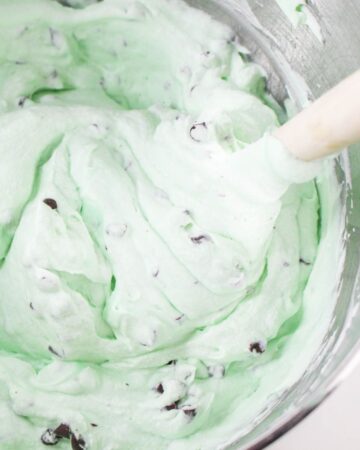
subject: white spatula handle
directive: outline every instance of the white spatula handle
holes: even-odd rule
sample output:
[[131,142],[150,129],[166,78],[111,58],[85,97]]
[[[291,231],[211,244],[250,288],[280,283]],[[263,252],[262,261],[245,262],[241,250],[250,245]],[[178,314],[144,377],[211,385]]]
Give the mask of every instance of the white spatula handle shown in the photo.
[[360,72],[359,70],[328,92],[280,128],[274,132],[274,136],[282,142],[285,146],[296,158],[307,161],[314,160],[336,153],[345,147],[360,141]]

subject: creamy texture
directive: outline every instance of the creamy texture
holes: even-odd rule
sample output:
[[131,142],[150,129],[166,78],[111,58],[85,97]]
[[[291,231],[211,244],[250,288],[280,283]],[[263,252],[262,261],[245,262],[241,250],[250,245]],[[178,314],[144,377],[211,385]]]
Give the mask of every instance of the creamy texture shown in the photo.
[[[2,0],[0,4],[0,261],[1,322],[0,331],[0,449],[37,449],[58,441],[56,448],[122,449],[215,449],[239,429],[244,430],[269,401],[269,396],[283,391],[299,378],[317,350],[328,323],[332,305],[329,299],[335,284],[335,271],[327,256],[336,254],[339,231],[335,182],[329,163],[304,164],[291,158],[276,140],[268,136],[252,144],[280,124],[276,114],[278,107],[265,90],[264,70],[248,61],[231,30],[178,0],[106,0],[102,2],[68,1],[69,7],[50,0]],[[63,438],[52,431],[61,423],[68,426]],[[310,180],[321,171],[317,184]]]

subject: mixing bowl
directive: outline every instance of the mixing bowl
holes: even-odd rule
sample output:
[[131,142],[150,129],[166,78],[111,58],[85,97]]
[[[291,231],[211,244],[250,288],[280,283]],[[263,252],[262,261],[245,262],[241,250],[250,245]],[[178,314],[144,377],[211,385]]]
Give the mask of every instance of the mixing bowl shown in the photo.
[[[268,88],[279,101],[283,101],[289,94],[300,109],[309,99],[315,98],[349,74],[360,67],[360,3],[356,0],[318,0],[310,2],[308,6],[321,27],[322,40],[307,26],[294,27],[274,0],[187,0],[191,5],[204,10],[219,20],[232,26],[237,32],[241,40],[252,52],[252,57],[266,68],[269,74]],[[360,354],[360,280],[359,263],[360,239],[360,149],[352,148],[338,159],[338,178],[342,188],[342,199],[346,221],[345,245],[346,249],[345,262],[338,261],[342,271],[336,306],[334,310],[332,320],[319,352],[297,384],[283,394],[272,407],[264,410],[256,424],[249,430],[239,430],[238,436],[228,436],[228,441],[221,449],[235,449],[258,450],[264,448],[297,424],[318,406],[344,379],[357,362]]]

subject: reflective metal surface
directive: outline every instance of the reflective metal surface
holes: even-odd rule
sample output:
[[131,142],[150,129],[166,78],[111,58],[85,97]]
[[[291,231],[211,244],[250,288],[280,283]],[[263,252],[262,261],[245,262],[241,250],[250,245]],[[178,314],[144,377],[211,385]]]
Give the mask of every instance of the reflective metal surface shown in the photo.
[[[219,20],[231,25],[244,43],[253,53],[253,58],[265,66],[270,75],[269,89],[278,100],[283,100],[287,95],[283,84],[287,84],[290,93],[300,107],[305,104],[305,100],[285,70],[286,62],[305,80],[309,88],[309,95],[315,98],[349,74],[360,68],[360,2],[356,0],[316,0],[309,1],[310,6],[321,25],[324,43],[320,42],[305,25],[295,29],[273,0],[187,0],[191,5],[204,9]],[[360,145],[349,150],[349,155],[343,156],[339,162],[339,176],[343,183],[343,201],[346,206],[347,225],[346,258],[341,287],[332,323],[322,346],[323,350],[316,359],[301,380],[290,390],[284,393],[272,410],[265,410],[257,426],[242,436],[234,437],[228,436],[228,442],[222,449],[232,449],[261,450],[294,426],[314,409],[336,388],[360,357],[360,273],[359,269],[360,255]],[[251,23],[247,15],[250,9],[254,15]]]

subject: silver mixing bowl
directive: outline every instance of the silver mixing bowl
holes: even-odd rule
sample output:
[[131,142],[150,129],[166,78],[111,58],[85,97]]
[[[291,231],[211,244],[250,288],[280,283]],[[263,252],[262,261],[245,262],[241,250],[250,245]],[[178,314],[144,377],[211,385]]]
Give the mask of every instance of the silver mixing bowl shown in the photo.
[[[309,89],[309,96],[315,98],[349,74],[360,68],[360,0],[310,0],[309,5],[321,25],[324,43],[320,42],[307,27],[302,26],[295,29],[273,0],[187,0],[191,5],[204,10],[234,28],[243,42],[252,52],[254,59],[266,67],[270,75],[268,88],[279,101],[286,97],[285,84],[299,108],[304,107],[304,99],[284,69],[287,63],[304,79]],[[360,145],[339,158],[338,176],[343,188],[342,197],[347,218],[346,249],[346,258],[333,319],[317,356],[298,383],[282,395],[275,407],[264,412],[259,423],[245,434],[231,438],[221,450],[232,449],[261,450],[292,428],[316,408],[344,379],[360,358],[360,272],[359,268],[360,254]],[[261,26],[256,26],[249,21],[246,12],[250,8]]]

